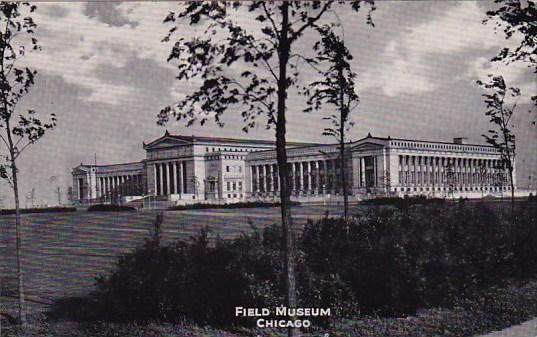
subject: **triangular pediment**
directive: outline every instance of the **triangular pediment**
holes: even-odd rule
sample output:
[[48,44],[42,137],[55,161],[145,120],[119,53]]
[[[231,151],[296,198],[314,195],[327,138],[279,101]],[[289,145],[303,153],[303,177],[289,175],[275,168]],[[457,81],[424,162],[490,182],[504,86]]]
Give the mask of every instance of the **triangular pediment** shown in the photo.
[[352,145],[351,151],[362,151],[379,150],[385,147],[384,144],[379,144],[375,142],[362,142],[364,143],[359,143],[353,146]]
[[72,169],[72,173],[75,174],[86,174],[89,170],[90,169],[86,166],[80,165]]
[[181,146],[193,144],[193,142],[184,139],[180,139],[176,137],[166,135],[144,146],[145,150],[153,150],[163,148],[167,148],[177,146]]

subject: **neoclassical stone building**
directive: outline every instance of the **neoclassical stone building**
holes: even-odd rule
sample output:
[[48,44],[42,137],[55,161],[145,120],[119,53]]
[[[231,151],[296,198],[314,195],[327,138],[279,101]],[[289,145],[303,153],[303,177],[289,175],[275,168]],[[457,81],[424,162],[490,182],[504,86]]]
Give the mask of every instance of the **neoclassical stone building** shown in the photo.
[[[345,167],[349,194],[356,199],[385,196],[424,195],[432,197],[480,197],[484,195],[497,195],[510,190],[506,168],[497,150],[489,146],[466,144],[464,138],[455,138],[452,143],[375,137],[368,135],[367,137],[347,145],[347,160]],[[298,200],[322,200],[335,195],[341,195],[340,165],[338,145],[323,145],[289,148],[288,153],[292,191],[292,195]],[[251,153],[246,162],[248,175],[247,188],[251,193],[251,197],[264,199],[277,197],[278,185],[275,150]]]
[[[128,201],[150,196],[156,199],[173,203],[212,202],[216,203],[261,200],[277,200],[279,193],[279,183],[274,142],[227,138],[172,135],[166,132],[163,136],[143,146],[146,152],[146,158],[140,162],[109,165],[80,165],[73,169],[73,190],[76,200],[82,202],[111,202]],[[510,190],[506,169],[497,150],[490,146],[467,144],[464,138],[455,138],[452,143],[376,137],[369,135],[363,139],[347,144],[345,169],[351,200],[382,196],[424,195],[434,197],[481,197],[485,195],[498,195]],[[288,147],[288,158],[293,198],[302,201],[318,201],[341,198],[342,194],[338,145],[332,145],[289,142]]]

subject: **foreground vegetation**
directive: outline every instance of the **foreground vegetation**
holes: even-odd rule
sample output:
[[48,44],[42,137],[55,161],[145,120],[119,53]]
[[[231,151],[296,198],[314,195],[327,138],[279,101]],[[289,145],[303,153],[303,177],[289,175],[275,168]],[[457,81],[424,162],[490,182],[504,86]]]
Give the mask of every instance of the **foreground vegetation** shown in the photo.
[[[299,239],[298,281],[301,306],[331,308],[333,312],[331,320],[318,320],[313,323],[318,329],[342,336],[469,336],[515,324],[537,315],[537,283],[532,281],[537,273],[537,206],[534,202],[520,203],[514,219],[505,204],[447,203],[411,204],[406,207],[374,207],[358,213],[347,226],[341,219],[326,218],[306,225]],[[99,279],[96,291],[88,298],[60,301],[51,313],[50,318],[77,321],[114,321],[121,324],[100,324],[105,331],[108,326],[125,328],[156,322],[166,322],[175,326],[211,325],[227,329],[252,328],[254,319],[235,319],[234,306],[274,307],[282,303],[284,294],[282,276],[281,227],[273,226],[228,241],[218,240],[213,245],[206,230],[188,240],[181,240],[172,245],[161,245],[159,223],[143,246],[122,257],[114,273]]]
[[89,207],[88,207],[87,211],[104,212],[112,212],[119,211],[117,212],[126,211],[133,211],[137,210],[134,207],[121,205],[109,204],[97,204]]
[[[20,211],[21,214],[44,213],[68,212],[75,212],[78,210],[74,207],[65,207],[60,206],[56,207],[52,207],[30,208],[21,208]],[[14,209],[0,209],[0,215],[9,215],[16,214],[16,210]]]
[[[179,210],[202,209],[226,209],[249,208],[277,207],[281,205],[279,202],[269,202],[256,201],[252,202],[241,202],[221,204],[201,203],[190,204],[184,205],[178,205],[167,208],[170,210]],[[291,202],[290,205],[295,206],[299,205],[299,202]]]
[[[502,288],[491,288],[479,298],[461,300],[451,309],[431,309],[420,311],[417,315],[401,318],[380,318],[336,319],[330,327],[317,327],[312,331],[306,332],[305,336],[323,336],[327,332],[330,336],[343,337],[379,337],[458,337],[473,336],[520,323],[537,315],[537,282],[533,281],[525,284],[510,284]],[[25,336],[30,337],[105,337],[113,336],[131,337],[226,337],[259,336],[267,337],[285,336],[285,332],[268,329],[235,329],[227,331],[192,324],[142,323],[81,322],[67,321],[43,321],[33,324]],[[12,325],[3,330],[2,337],[19,337]]]

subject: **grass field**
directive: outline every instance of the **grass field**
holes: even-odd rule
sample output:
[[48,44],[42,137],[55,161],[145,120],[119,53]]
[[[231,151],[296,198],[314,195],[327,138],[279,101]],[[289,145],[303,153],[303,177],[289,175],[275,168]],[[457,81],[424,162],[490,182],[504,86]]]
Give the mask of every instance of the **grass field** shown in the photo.
[[[26,214],[22,216],[23,226],[23,256],[25,281],[27,294],[31,309],[40,311],[47,308],[54,299],[86,294],[94,285],[95,277],[109,271],[113,267],[118,256],[141,244],[151,229],[157,213],[156,211],[124,212],[90,212],[81,211],[72,213],[58,213]],[[280,210],[277,206],[271,208],[165,211],[162,227],[162,235],[164,242],[181,238],[186,238],[199,232],[203,226],[210,226],[212,237],[230,238],[251,230],[251,224],[259,228],[280,221]],[[2,215],[0,219],[0,265],[3,286],[9,290],[15,289],[14,215]],[[300,226],[309,219],[321,218],[327,210],[331,216],[341,213],[341,207],[336,205],[316,206],[294,206],[294,222]],[[10,299],[3,299],[2,306],[10,306]]]

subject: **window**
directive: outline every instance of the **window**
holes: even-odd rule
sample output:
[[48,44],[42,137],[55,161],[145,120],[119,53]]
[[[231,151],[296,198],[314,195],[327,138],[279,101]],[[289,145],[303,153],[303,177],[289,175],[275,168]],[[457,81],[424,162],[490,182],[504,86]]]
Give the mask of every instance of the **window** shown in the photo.
[[231,190],[230,185],[231,187],[229,180],[227,183],[227,191],[230,191]]
[[238,166],[238,172],[241,173],[242,171],[242,167],[240,166]]
[[233,182],[232,187],[233,187],[233,191],[236,191],[236,187],[237,187],[235,182]]
[[226,172],[230,172],[230,167],[228,166],[226,166]]

